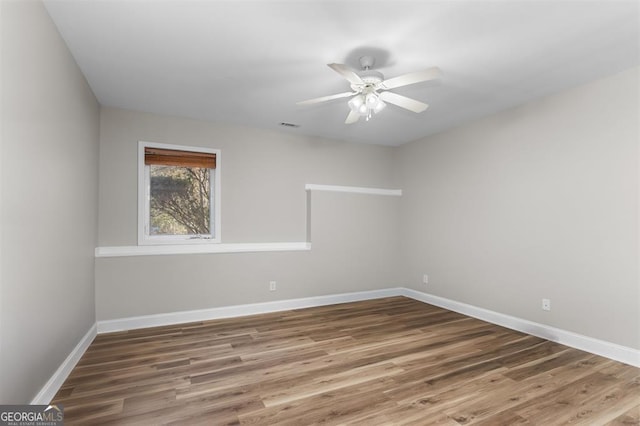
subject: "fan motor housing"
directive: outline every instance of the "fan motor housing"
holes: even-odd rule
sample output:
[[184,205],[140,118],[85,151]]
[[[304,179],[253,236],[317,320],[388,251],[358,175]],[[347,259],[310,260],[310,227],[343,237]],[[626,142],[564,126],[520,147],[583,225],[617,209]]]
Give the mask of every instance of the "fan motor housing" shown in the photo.
[[360,91],[364,89],[369,89],[376,90],[382,82],[384,78],[383,74],[377,71],[371,70],[364,70],[358,73],[358,74],[363,81],[365,85],[359,84],[352,84],[351,88],[356,91]]

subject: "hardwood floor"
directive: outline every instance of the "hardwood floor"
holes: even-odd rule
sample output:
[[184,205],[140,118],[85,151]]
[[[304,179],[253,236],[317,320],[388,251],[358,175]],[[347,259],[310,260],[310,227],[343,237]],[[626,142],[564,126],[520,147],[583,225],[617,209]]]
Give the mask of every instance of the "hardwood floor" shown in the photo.
[[385,299],[101,335],[96,338],[55,397],[54,403],[64,404],[66,424],[295,425],[319,424],[400,425],[545,425],[568,424],[601,425],[640,425],[640,369],[402,297]]

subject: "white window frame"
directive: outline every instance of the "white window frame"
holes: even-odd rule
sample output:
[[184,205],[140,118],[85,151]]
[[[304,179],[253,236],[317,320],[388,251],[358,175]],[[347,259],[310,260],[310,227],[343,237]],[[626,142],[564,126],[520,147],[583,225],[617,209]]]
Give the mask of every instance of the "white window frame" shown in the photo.
[[[216,149],[139,141],[138,146],[138,245],[174,245],[197,244],[215,244],[221,242],[221,151]],[[150,166],[144,164],[145,147],[198,152],[212,153],[216,155],[216,168],[211,170],[211,182],[213,194],[211,201],[211,211],[210,226],[212,231],[211,236],[195,237],[191,235],[149,235],[150,223]]]

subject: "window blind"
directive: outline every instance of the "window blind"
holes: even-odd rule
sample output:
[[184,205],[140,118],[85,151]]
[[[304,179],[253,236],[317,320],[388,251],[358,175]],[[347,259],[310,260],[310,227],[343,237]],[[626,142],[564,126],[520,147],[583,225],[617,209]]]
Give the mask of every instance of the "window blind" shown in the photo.
[[213,169],[216,168],[216,155],[212,153],[174,150],[168,149],[145,147],[145,156],[144,161],[145,165],[160,165],[186,167],[209,168]]

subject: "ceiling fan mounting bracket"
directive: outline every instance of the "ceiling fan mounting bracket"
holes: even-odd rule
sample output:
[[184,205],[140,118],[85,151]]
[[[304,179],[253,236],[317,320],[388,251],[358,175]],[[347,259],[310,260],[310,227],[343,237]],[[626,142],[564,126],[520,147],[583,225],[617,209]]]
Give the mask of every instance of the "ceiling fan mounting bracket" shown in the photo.
[[363,70],[367,70],[371,68],[372,68],[375,63],[375,57],[366,55],[361,57],[358,59]]

